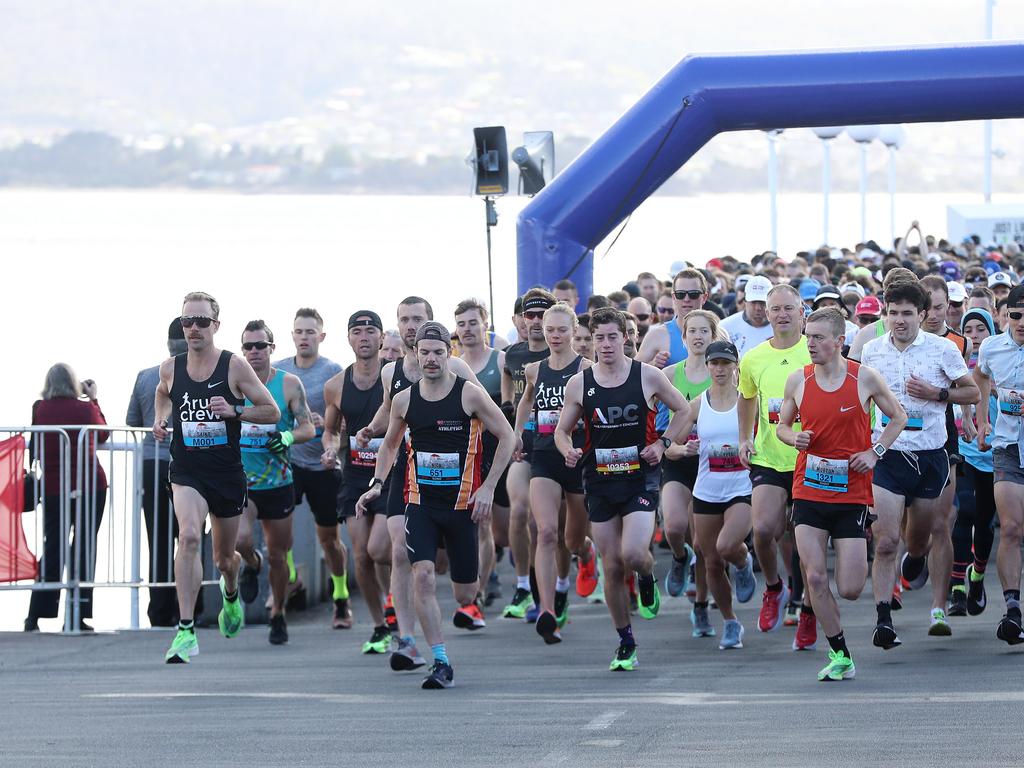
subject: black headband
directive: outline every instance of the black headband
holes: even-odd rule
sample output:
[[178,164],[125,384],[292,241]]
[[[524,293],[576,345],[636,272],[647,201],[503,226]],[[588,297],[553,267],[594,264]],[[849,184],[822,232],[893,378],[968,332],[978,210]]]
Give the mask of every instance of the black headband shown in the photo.
[[555,302],[542,296],[535,296],[528,299],[523,302],[523,312],[538,310],[545,311],[554,305]]

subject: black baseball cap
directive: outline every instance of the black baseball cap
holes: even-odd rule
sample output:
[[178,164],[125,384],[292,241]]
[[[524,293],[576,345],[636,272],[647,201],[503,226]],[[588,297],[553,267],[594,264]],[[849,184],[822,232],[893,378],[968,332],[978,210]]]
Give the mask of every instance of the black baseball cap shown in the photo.
[[535,295],[523,301],[523,312],[540,310],[541,311],[545,311],[553,306],[554,302],[543,296],[537,296]]
[[382,322],[378,314],[370,310],[361,310],[352,314],[348,321],[348,329],[350,330],[355,327],[366,326],[370,326],[375,327],[383,332],[383,327]]
[[1006,298],[1006,304],[1008,308],[1018,308],[1024,306],[1024,285],[1018,285],[1011,289]]
[[184,330],[181,324],[181,320],[180,316],[176,316],[171,322],[168,328],[168,340],[185,340]]
[[706,347],[705,356],[705,361],[709,362],[716,359],[723,359],[732,362],[737,363],[739,358],[739,354],[734,344],[726,341],[714,341]]
[[451,337],[449,332],[445,326],[439,322],[433,321],[427,321],[418,329],[415,340],[417,343],[422,340],[435,340],[444,342],[449,347],[451,347]]

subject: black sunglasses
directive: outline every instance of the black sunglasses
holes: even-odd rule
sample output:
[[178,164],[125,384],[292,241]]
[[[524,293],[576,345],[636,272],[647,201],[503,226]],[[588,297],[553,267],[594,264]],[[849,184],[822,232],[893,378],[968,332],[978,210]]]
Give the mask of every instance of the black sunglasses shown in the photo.
[[200,328],[209,328],[214,319],[206,316],[182,316],[180,319],[181,326],[184,328],[191,328],[194,324]]
[[963,301],[957,302],[953,301],[949,301],[949,306],[958,309],[964,306],[964,302]]
[[651,315],[646,313],[644,314],[636,314],[635,317],[636,317],[638,321],[648,321]]
[[538,319],[542,319],[544,315],[544,311],[528,311],[524,313],[524,317],[529,320]]
[[703,292],[699,290],[675,290],[673,293],[674,298],[678,300],[688,299],[693,300],[700,298],[703,294]]
[[1024,317],[1024,313],[1017,311],[1011,311],[1007,313],[1008,318],[1015,321],[1019,321]]
[[254,342],[244,342],[242,345],[243,350],[248,351],[255,349],[260,350],[264,350],[272,344],[270,342],[262,341],[256,341]]
[[662,314],[674,315],[674,308],[668,307],[669,308],[661,307],[657,307],[657,313]]

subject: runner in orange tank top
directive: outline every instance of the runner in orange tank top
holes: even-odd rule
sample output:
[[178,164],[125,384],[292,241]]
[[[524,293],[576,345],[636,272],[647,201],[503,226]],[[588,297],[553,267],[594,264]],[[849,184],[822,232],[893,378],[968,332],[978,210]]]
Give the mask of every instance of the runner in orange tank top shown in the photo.
[[[781,441],[799,450],[793,481],[793,520],[797,546],[805,571],[807,589],[813,609],[826,634],[830,646],[829,663],[818,674],[819,681],[852,679],[856,670],[841,627],[838,606],[830,588],[826,562],[828,538],[832,537],[836,555],[836,587],[842,598],[857,600],[865,585],[868,571],[865,532],[868,505],[872,503],[871,470],[902,430],[908,416],[881,376],[870,368],[841,357],[846,321],[835,307],[826,307],[812,313],[807,319],[805,333],[812,364],[788,376],[777,435]],[[871,429],[868,411],[872,401],[890,420],[873,447],[871,443]],[[799,411],[803,431],[795,432],[792,426]]]

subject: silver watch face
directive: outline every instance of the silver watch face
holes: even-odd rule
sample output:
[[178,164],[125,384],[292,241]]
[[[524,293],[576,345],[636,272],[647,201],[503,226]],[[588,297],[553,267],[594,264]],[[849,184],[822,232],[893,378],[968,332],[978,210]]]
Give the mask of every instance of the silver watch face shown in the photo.
[[876,444],[872,449],[875,454],[880,458],[884,456],[886,449],[881,444]]

